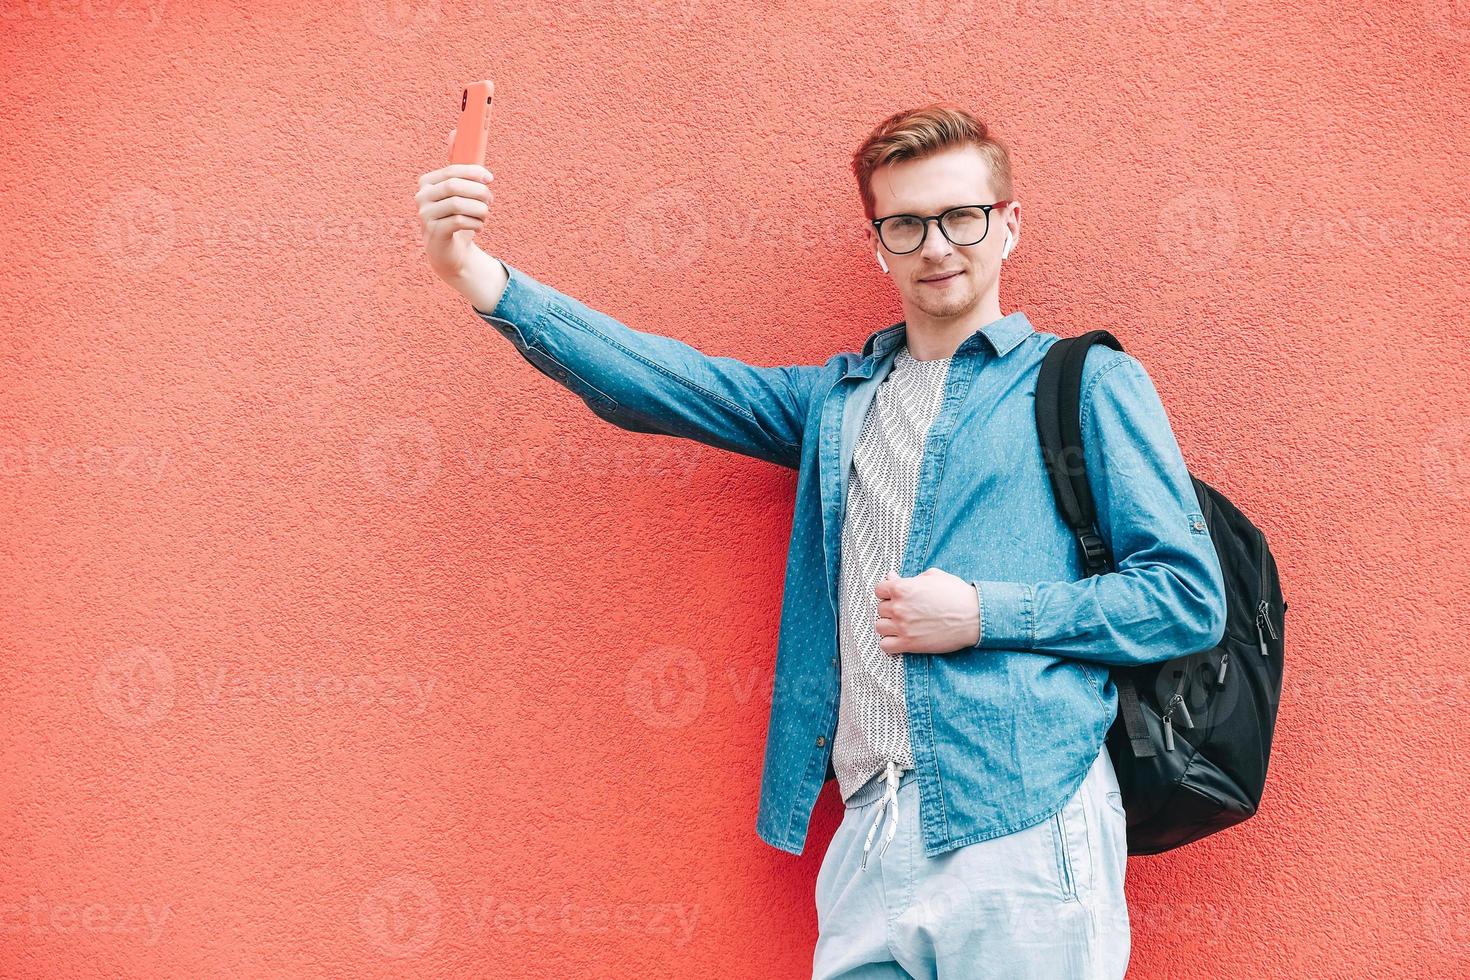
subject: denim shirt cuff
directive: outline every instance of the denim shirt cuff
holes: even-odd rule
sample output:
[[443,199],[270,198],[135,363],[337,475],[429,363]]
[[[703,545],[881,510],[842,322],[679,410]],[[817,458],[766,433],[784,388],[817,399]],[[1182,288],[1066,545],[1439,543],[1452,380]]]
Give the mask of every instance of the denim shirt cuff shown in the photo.
[[978,594],[981,612],[981,630],[979,647],[1027,650],[1034,646],[1034,588],[1031,584],[1003,581],[979,581],[974,583]]
[[531,339],[532,332],[548,308],[553,298],[550,289],[542,283],[501,260],[497,259],[506,270],[507,283],[494,310],[487,312],[472,306],[473,311],[486,321],[500,321],[514,325],[523,339]]

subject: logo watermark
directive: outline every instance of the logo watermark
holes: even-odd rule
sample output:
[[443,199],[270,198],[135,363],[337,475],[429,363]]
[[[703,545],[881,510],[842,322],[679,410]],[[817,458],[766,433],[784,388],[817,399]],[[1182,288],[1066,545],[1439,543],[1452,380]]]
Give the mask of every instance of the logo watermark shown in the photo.
[[655,478],[687,485],[710,449],[689,439],[637,437],[594,446],[560,428],[551,434],[533,433],[512,445],[501,445],[491,438],[462,447],[446,446],[430,421],[412,416],[381,420],[359,444],[359,466],[365,482],[394,500],[413,500],[428,494],[445,474],[465,479],[492,479],[497,482],[530,479],[563,483],[570,480],[614,480],[622,482]]
[[0,935],[26,933],[72,935],[79,933],[138,936],[146,946],[156,945],[172,912],[171,905],[134,902],[122,905],[100,902],[83,903],[54,901],[34,893],[23,902],[0,903]]
[[358,906],[358,927],[373,949],[390,958],[418,958],[433,949],[445,934],[499,945],[508,936],[523,934],[579,936],[617,934],[659,939],[680,947],[687,944],[695,933],[702,908],[697,902],[599,902],[565,894],[555,901],[525,902],[489,894],[464,894],[456,901],[446,900],[431,880],[415,872],[386,877],[366,893]]
[[315,710],[345,706],[358,710],[383,710],[410,718],[424,715],[439,689],[440,677],[393,670],[386,671],[341,673],[298,666],[283,670],[266,670],[252,664],[213,664],[197,667],[185,684],[169,655],[149,646],[134,646],[110,655],[93,675],[93,699],[100,712],[117,723],[129,727],[149,727],[169,715],[182,696],[204,707],[269,706],[294,710]]
[[170,464],[171,447],[142,445],[73,445],[32,442],[19,445],[0,445],[0,477],[58,476],[63,477],[81,476],[138,482],[157,488]]
[[119,724],[129,727],[144,727],[152,725],[167,715],[173,706],[175,695],[175,678],[172,660],[161,651],[144,646],[138,646],[113,653],[95,674],[93,680],[93,700],[103,714]]
[[18,22],[25,21],[83,21],[141,23],[153,29],[162,19],[166,5],[165,0],[0,0],[0,21]]
[[1423,471],[1426,487],[1434,494],[1456,500],[1463,500],[1470,496],[1470,417],[1462,417],[1441,423],[1431,433],[1423,448]]
[[94,240],[98,252],[124,271],[138,273],[150,271],[167,259],[176,244],[178,217],[173,205],[167,196],[149,187],[136,187],[114,196],[100,205],[93,220]]

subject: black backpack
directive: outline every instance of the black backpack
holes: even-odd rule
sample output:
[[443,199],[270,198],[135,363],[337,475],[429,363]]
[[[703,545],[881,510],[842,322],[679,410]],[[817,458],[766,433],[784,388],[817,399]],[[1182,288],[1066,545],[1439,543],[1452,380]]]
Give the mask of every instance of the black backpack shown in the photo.
[[[1155,854],[1181,846],[1241,822],[1256,812],[1263,793],[1282,680],[1285,604],[1275,563],[1263,533],[1216,489],[1190,475],[1223,571],[1228,607],[1226,631],[1220,645],[1171,660],[1110,670],[1118,695],[1118,713],[1107,735],[1108,750],[1116,771],[1127,816],[1128,854]],[[1081,445],[1080,388],[1084,360],[1093,342],[1123,351],[1121,344],[1106,330],[1097,330],[1057,341],[1047,350],[1036,386],[1036,419],[1044,458],[1061,514],[1077,536],[1087,577],[1114,569],[1113,559],[1095,524],[1095,510]]]

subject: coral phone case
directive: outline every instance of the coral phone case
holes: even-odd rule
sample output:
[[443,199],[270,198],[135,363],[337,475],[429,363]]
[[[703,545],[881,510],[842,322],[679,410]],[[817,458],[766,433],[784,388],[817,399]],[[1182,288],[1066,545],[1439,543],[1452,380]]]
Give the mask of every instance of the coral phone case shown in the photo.
[[450,164],[473,164],[484,166],[488,134],[490,112],[494,85],[489,79],[471,83],[463,90],[460,115],[450,155]]

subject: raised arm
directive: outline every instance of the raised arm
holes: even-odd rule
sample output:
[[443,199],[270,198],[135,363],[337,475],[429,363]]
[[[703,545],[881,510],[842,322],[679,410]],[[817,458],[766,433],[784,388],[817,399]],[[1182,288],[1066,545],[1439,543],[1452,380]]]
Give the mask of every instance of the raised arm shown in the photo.
[[532,366],[578,395],[601,418],[624,429],[686,438],[796,469],[800,464],[801,446],[810,400],[826,368],[819,365],[755,366],[730,357],[708,355],[684,342],[629,327],[486,253],[469,240],[484,225],[491,199],[488,171],[468,165],[456,165],[422,176],[417,198],[431,264],[437,274],[469,301],[474,312],[508,340]]
[[509,283],[495,308],[488,312],[475,307],[475,312],[509,341],[533,366],[579,395],[594,413],[622,429],[683,437],[795,469],[800,467],[800,446],[812,392],[824,367],[812,365],[760,367],[729,357],[709,355],[682,341],[632,328],[531,277],[514,266],[504,266]]
[[1092,370],[1093,360],[1102,361],[1104,348],[1094,347],[1088,353],[1081,421],[1084,455],[1097,510],[1099,530],[1115,558],[1116,571],[1069,582],[978,581],[981,647],[1037,651],[1117,665],[1160,661],[1211,648],[1221,640],[1225,626],[1226,602],[1222,572],[1193,485],[1157,391],[1142,364],[1127,353],[1108,351],[1113,357]]

